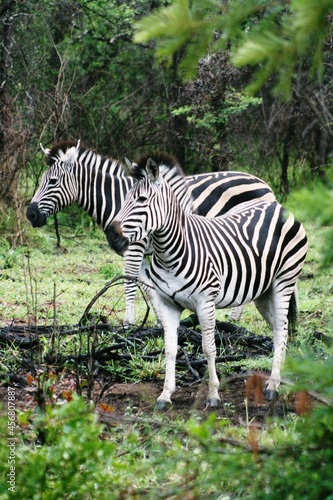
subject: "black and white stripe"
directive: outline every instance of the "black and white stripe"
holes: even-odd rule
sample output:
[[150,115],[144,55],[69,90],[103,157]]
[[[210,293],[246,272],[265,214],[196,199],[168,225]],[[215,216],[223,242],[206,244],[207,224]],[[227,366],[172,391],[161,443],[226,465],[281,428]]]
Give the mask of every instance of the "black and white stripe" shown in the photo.
[[274,355],[272,372],[267,384],[267,398],[274,398],[279,386],[288,333],[288,319],[293,320],[295,311],[295,285],[305,260],[307,248],[307,237],[301,224],[277,202],[252,200],[236,206],[222,216],[211,219],[194,214],[184,208],[187,202],[191,207],[192,202],[185,177],[176,162],[152,157],[132,165],[132,174],[140,180],[129,193],[121,210],[107,231],[109,243],[116,251],[121,252],[134,242],[147,237],[152,237],[153,255],[151,266],[151,277],[158,296],[158,314],[164,329],[166,357],[166,372],[164,388],[158,399],[160,407],[171,401],[171,396],[175,389],[175,361],[177,350],[177,330],[182,310],[187,309],[196,311],[201,325],[203,349],[208,361],[210,383],[207,403],[213,406],[219,403],[218,382],[215,367],[215,308],[226,308],[242,305],[253,300],[259,311],[272,328],[274,340]]
[[[49,149],[43,149],[49,168],[43,175],[39,188],[32,199],[27,211],[27,217],[34,227],[43,226],[50,215],[60,211],[75,201],[105,230],[115,218],[121,207],[128,191],[134,184],[135,180],[131,176],[126,176],[121,162],[102,156],[92,150],[68,141],[56,145]],[[188,188],[193,197],[193,210],[199,214],[214,217],[223,213],[230,208],[244,201],[254,199],[263,199],[274,200],[275,196],[268,185],[256,177],[246,173],[238,172],[220,172],[186,177]],[[147,280],[149,273],[148,264],[143,257],[148,251],[146,241],[133,243],[124,256],[125,274],[136,278],[140,275]],[[135,281],[130,281],[125,284],[126,304],[124,324],[128,325],[134,323],[134,299],[136,291]],[[162,161],[164,154],[155,156]],[[154,305],[154,295],[152,291],[151,298]]]

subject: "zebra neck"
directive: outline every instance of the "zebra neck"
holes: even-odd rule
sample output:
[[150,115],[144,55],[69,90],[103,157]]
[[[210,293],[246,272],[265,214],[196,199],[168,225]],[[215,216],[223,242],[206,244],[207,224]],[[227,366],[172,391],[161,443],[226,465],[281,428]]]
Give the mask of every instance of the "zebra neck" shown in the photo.
[[152,241],[154,252],[154,258],[159,267],[163,267],[165,269],[174,269],[181,265],[181,261],[190,257],[191,247],[187,241],[188,225],[187,215],[183,213],[178,217],[170,217],[160,230],[153,233]]
[[77,168],[77,184],[78,188],[77,195],[77,202],[92,218],[96,222],[105,230],[112,221],[119,211],[127,193],[135,181],[130,177],[126,177],[119,161],[102,158],[100,155],[94,154],[88,155],[79,162]]

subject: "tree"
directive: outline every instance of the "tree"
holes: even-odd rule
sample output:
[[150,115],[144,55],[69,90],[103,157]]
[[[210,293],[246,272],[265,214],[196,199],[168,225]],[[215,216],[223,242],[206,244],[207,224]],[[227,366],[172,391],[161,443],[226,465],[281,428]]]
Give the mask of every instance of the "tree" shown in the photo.
[[174,0],[170,6],[163,8],[140,20],[136,26],[135,41],[139,43],[146,42],[153,39],[157,40],[157,54],[159,58],[170,60],[177,50],[183,49],[182,68],[186,76],[194,76],[199,59],[207,53],[217,52],[231,47],[231,61],[238,66],[256,66],[255,80],[248,86],[248,90],[256,92],[272,74],[277,75],[274,90],[286,97],[290,95],[295,68],[307,58],[311,58],[310,74],[321,79],[324,72],[323,54],[331,26],[331,16],[333,12],[333,0],[324,0],[319,3],[315,0],[289,0],[282,2],[247,0],[240,2],[236,0],[226,0],[221,3],[214,0]]
[[[309,165],[311,174],[325,177],[325,167],[333,147],[331,88],[332,77],[331,12],[333,8],[333,0],[322,1],[319,7],[314,0],[278,2],[250,0],[217,2],[213,0],[175,0],[168,6],[155,11],[149,16],[142,19],[136,24],[135,42],[140,43],[155,42],[157,59],[165,63],[171,62],[176,54],[180,59],[179,67],[188,87],[201,86],[201,94],[207,99],[211,95],[212,81],[206,74],[214,73],[216,86],[214,90],[215,110],[210,104],[210,124],[215,123],[215,133],[223,144],[221,151],[213,145],[212,151],[218,154],[219,169],[225,160],[232,165],[247,165],[260,175],[260,165],[264,172],[270,171],[273,180],[276,170],[276,165],[280,165],[280,185],[275,188],[285,194],[289,191],[289,170],[291,165]],[[207,105],[192,107],[191,96],[184,91],[181,107],[193,123],[208,127]],[[247,93],[261,97],[261,105],[244,106],[244,102],[250,103]],[[198,101],[198,92],[194,99]]]
[[168,109],[168,76],[164,70],[154,66],[152,48],[143,49],[132,43],[133,21],[149,11],[151,2],[147,0],[133,0],[125,3],[119,0],[56,0],[52,2],[45,0],[5,0],[1,3],[0,16],[0,41],[2,49],[0,55],[0,75],[1,79],[0,100],[0,202],[4,209],[15,204],[14,199],[19,191],[16,182],[26,174],[37,185],[44,166],[36,155],[40,142],[49,145],[61,139],[80,139],[87,145],[111,156],[120,157],[125,154],[134,156],[138,149],[151,148],[159,144],[169,148],[175,140],[170,123],[172,116]]
[[0,11],[0,46],[2,50],[0,52],[0,163],[1,167],[0,174],[0,197],[4,204],[14,202],[15,183],[16,175],[25,153],[25,145],[27,133],[21,126],[21,115],[20,110],[15,107],[15,96],[10,91],[11,66],[14,41],[13,35],[16,18],[19,15],[16,10],[16,0],[6,0],[1,4]]

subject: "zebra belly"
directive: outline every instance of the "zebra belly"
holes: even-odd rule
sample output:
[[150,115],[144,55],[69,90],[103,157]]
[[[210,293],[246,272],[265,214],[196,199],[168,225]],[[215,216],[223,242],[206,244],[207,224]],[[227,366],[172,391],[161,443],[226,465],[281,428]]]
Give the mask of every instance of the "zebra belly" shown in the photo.
[[220,309],[234,307],[248,303],[263,293],[263,290],[257,292],[256,296],[248,292],[245,298],[241,288],[236,295],[234,287],[229,287],[226,292],[223,280],[218,284],[213,279],[210,287],[206,280],[204,289],[200,284],[196,283],[192,286],[184,287],[184,282],[178,279],[169,271],[163,271],[160,269],[158,270],[159,280],[152,278],[156,291],[164,303],[169,303],[181,310],[188,309],[195,312],[200,303],[214,301],[216,308]]
[[254,295],[248,292],[245,296],[240,289],[236,295],[234,290],[229,290],[226,294],[224,289],[221,289],[215,299],[215,304],[216,308],[220,309],[227,308],[232,308],[249,303],[263,293],[261,292]]

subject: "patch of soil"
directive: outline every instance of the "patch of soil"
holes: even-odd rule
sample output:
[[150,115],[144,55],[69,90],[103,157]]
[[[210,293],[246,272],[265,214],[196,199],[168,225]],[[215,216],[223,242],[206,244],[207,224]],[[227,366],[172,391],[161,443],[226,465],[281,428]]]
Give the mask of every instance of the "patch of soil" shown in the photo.
[[[263,400],[259,402],[250,397],[246,402],[246,377],[236,376],[226,380],[220,393],[221,403],[218,408],[207,408],[205,402],[208,387],[206,381],[185,386],[179,386],[173,396],[173,404],[162,412],[172,421],[180,417],[186,419],[193,415],[205,419],[211,411],[215,412],[218,418],[227,419],[233,423],[242,425],[249,421],[254,421],[259,424],[265,422],[268,417],[277,417],[284,418],[288,414],[295,411],[294,397],[292,396],[287,400],[285,395],[281,395],[274,401],[270,402]],[[147,381],[136,383],[115,383],[110,385],[107,390],[103,390],[101,396],[101,388],[110,381],[99,379],[94,382],[92,393],[92,399],[96,404],[99,413],[112,420],[115,424],[128,416],[153,416],[158,411],[155,407],[156,399],[162,391],[163,380]],[[23,388],[12,382],[9,387],[15,389],[16,409],[23,412],[28,409],[35,410],[37,406],[38,391],[34,382]],[[73,392],[75,384],[72,376],[65,376],[54,379],[52,391],[55,400],[64,399]],[[8,386],[3,383],[0,387],[0,400],[5,411],[6,410],[8,398]],[[87,394],[84,390],[82,395],[86,398]]]
[[[225,385],[224,389],[220,391],[221,403],[218,408],[210,408],[206,406],[207,383],[195,384],[191,387],[178,387],[172,398],[173,405],[163,411],[172,420],[180,418],[188,418],[192,415],[204,418],[212,411],[220,418],[227,419],[235,424],[243,424],[250,420],[254,420],[258,423],[264,423],[268,417],[278,416],[283,418],[289,413],[295,410],[293,401],[286,402],[285,396],[279,396],[275,401],[269,402],[264,400],[259,403],[250,400],[246,404],[245,385],[245,379],[231,378]],[[162,391],[162,382],[142,382],[138,384],[116,384],[111,387],[108,393],[104,395],[103,402],[111,406],[114,411],[113,416],[116,418],[131,413],[150,415],[157,411],[155,407],[156,399]]]

